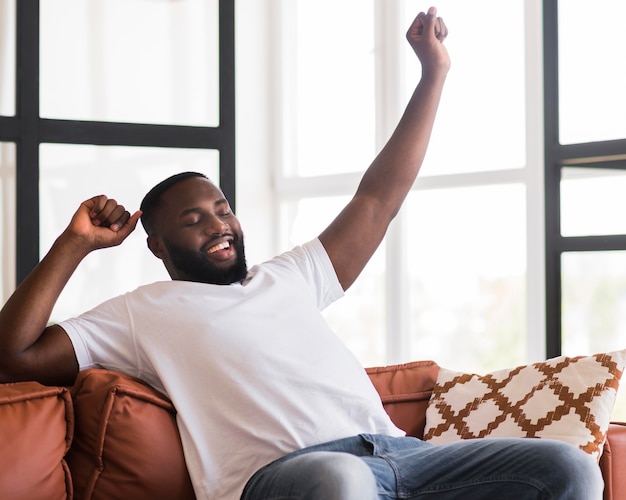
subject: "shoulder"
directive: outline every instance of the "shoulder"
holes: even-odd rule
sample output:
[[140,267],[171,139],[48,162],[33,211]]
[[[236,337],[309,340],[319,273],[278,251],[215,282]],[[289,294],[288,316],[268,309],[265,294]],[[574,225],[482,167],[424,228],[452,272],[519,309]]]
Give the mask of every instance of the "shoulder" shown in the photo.
[[330,259],[319,238],[314,239],[283,253],[251,270],[252,276],[256,272],[262,273],[263,271],[285,275],[290,274],[299,276],[298,280],[305,282],[313,289],[317,290],[316,294],[320,303],[327,304],[343,296],[343,290],[340,284]]
[[331,262],[322,244],[316,237],[315,239],[293,248],[276,256],[270,260],[250,269],[253,275],[256,271],[268,268],[286,268],[296,269],[306,274],[320,270],[325,273],[330,271],[334,274]]

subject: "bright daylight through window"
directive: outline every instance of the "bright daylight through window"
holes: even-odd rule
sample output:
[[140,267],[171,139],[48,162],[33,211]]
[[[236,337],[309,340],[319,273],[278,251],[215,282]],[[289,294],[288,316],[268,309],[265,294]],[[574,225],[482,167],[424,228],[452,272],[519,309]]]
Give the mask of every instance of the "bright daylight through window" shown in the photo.
[[[366,366],[432,359],[447,368],[480,373],[544,359],[546,340],[546,283],[544,189],[543,25],[541,0],[487,0],[480,3],[481,30],[476,27],[477,4],[463,0],[446,0],[437,7],[451,30],[445,43],[452,61],[429,150],[419,177],[381,246],[348,294],[324,312],[331,326]],[[420,65],[403,35],[416,14],[431,5],[417,0],[271,0],[237,12],[237,76],[237,156],[237,171],[238,213],[250,214],[243,227],[255,236],[247,243],[253,252],[260,233],[275,253],[317,236],[352,196],[363,172],[390,135],[419,79]],[[40,3],[40,108],[42,118],[112,122],[213,126],[219,122],[218,0],[190,0],[175,2],[57,0]],[[558,1],[559,141],[564,145],[626,139],[626,68],[617,49],[626,47],[626,1],[597,0],[592,8],[601,14],[601,37],[580,37],[580,27],[587,23],[591,3],[586,0]],[[182,170],[198,170],[217,180],[219,176],[220,153],[207,149],[41,144],[39,149],[40,247],[43,255],[82,199],[103,191],[134,208],[147,188],[166,176]],[[626,251],[565,251],[561,257],[563,354],[579,356],[626,346]],[[559,211],[562,237],[625,235],[626,154],[609,165],[578,163],[561,167]],[[160,262],[148,256],[143,235],[135,235],[121,248],[89,257],[76,273],[54,310],[52,321],[74,315],[107,298],[150,281],[168,278]],[[3,302],[14,285],[14,249],[15,143],[0,142],[0,223]],[[0,45],[0,115],[15,116],[14,2],[0,0],[3,35]],[[260,32],[253,47],[243,40],[252,24]],[[626,394],[615,410],[626,419]],[[100,272],[97,290],[84,286]]]
[[[475,7],[459,0],[447,2],[438,9],[452,30],[446,44],[453,60],[427,158],[414,190],[380,250],[347,296],[325,313],[333,327],[367,365],[435,358],[439,363],[461,369],[485,370],[526,361],[527,203],[533,173],[542,167],[539,163],[528,164],[527,115],[537,118],[536,102],[526,102],[526,71],[540,79],[536,66],[526,67],[527,36],[539,36],[539,20],[523,1],[488,2],[480,12],[492,19],[490,32],[478,32],[465,21],[472,18]],[[296,145],[284,151],[281,179],[284,247],[316,235],[352,194],[358,173],[363,171],[391,132],[420,76],[418,61],[403,37],[408,25],[423,6],[415,2],[326,2],[283,2],[283,16],[287,16],[282,43],[285,121],[296,125],[284,128],[283,142]],[[310,36],[323,21],[325,37]],[[346,26],[358,26],[358,35],[346,33]],[[540,156],[532,150],[529,157],[535,162]],[[300,181],[299,176],[308,176],[308,184]],[[330,22],[326,13],[333,7]]]

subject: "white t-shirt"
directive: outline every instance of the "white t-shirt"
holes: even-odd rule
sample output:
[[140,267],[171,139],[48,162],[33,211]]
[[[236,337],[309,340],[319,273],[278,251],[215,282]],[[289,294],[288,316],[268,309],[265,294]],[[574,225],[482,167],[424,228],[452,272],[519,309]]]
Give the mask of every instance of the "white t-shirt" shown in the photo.
[[251,269],[244,283],[224,286],[181,281],[157,282],[108,301],[79,317],[60,323],[71,339],[81,368],[100,367],[116,370],[141,378],[168,396],[175,406],[187,464],[197,497],[201,499],[237,500],[247,480],[260,467],[290,452],[309,446],[362,433],[378,433],[397,436],[405,434],[393,425],[383,408],[378,395],[361,365],[327,326],[319,311],[344,294],[321,242],[317,239]]

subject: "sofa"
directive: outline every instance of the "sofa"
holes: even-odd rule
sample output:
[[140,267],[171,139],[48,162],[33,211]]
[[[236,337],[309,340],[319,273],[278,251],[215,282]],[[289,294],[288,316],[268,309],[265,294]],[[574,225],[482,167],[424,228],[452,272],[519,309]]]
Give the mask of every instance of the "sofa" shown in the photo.
[[[53,499],[116,500],[194,499],[194,495],[186,467],[175,419],[175,409],[166,398],[139,380],[109,370],[89,369],[80,372],[73,387],[47,387],[34,382],[23,382],[0,385],[0,498],[14,500]],[[428,403],[440,368],[433,361],[419,361],[405,364],[366,369],[393,421],[411,436],[423,437]],[[626,479],[618,472],[626,467],[626,424],[611,423],[599,463],[605,482],[604,500],[626,499]]]

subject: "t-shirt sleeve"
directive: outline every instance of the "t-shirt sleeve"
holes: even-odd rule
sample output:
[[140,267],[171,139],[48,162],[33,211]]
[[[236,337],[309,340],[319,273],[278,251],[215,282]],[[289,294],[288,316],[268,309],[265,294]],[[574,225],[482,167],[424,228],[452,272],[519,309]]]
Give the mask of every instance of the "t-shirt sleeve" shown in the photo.
[[297,265],[300,272],[304,278],[309,284],[316,295],[318,307],[321,310],[343,296],[344,292],[328,255],[319,239],[316,238],[282,255]]
[[132,375],[139,376],[137,354],[132,332],[132,327],[124,295],[104,302],[95,308],[76,317],[59,323],[69,336],[74,348],[80,369],[97,367],[121,371]]

